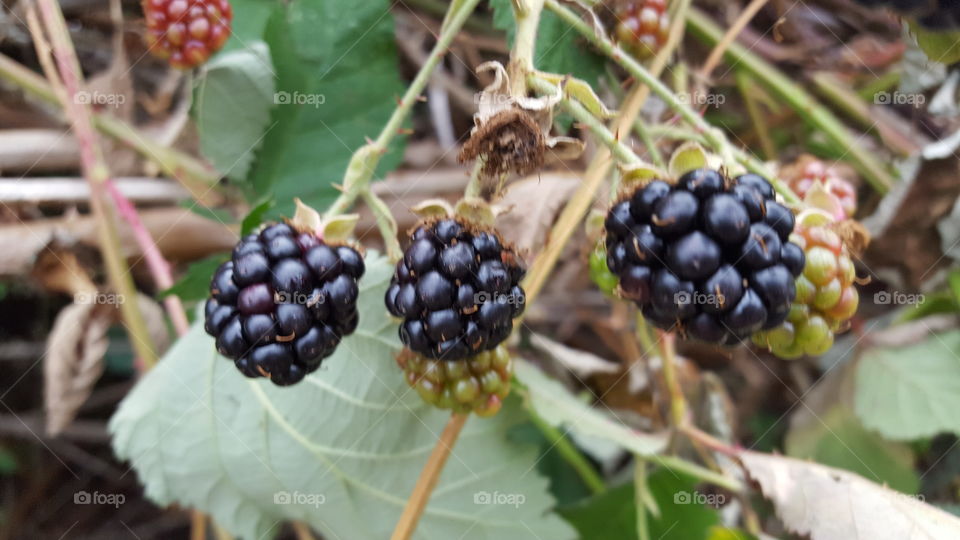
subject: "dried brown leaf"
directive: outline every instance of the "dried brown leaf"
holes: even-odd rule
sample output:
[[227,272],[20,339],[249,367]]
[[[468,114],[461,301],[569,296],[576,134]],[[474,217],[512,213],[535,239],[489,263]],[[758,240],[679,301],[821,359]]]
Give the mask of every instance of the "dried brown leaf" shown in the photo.
[[511,242],[522,253],[530,254],[529,261],[546,244],[548,233],[564,203],[570,198],[577,188],[581,180],[580,176],[574,174],[552,173],[546,173],[521,179],[513,184],[498,205],[511,210],[499,218],[499,229],[504,238]]
[[809,535],[810,540],[828,540],[862,538],[908,538],[916,540],[948,540],[960,538],[960,519],[908,495],[868,481],[855,474],[826,466],[785,457],[746,451],[737,454],[748,474],[759,484],[764,495],[774,503],[778,515],[788,529],[801,535]]

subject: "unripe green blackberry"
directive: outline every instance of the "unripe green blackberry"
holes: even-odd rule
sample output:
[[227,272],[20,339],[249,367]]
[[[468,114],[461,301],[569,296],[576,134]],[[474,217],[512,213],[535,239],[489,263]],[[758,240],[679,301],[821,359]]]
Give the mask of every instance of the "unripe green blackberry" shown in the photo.
[[410,386],[415,389],[424,401],[438,408],[465,414],[471,412],[483,417],[492,416],[499,411],[505,398],[509,392],[512,373],[511,357],[503,344],[492,349],[481,352],[461,361],[452,362],[426,357],[405,348],[397,357],[397,362],[403,371],[405,379]]
[[806,355],[814,356],[824,354],[832,346],[836,332],[845,330],[847,323],[857,310],[859,298],[855,285],[855,268],[847,247],[839,234],[832,229],[832,222],[825,214],[815,213],[799,220],[790,240],[803,249],[806,258],[802,274],[796,278],[796,296],[786,321],[778,327],[754,336],[754,342],[783,358],[790,359]]
[[667,0],[630,0],[621,8],[616,11],[617,22],[614,27],[614,38],[621,46],[639,59],[645,59],[654,55],[666,42],[669,34],[670,20],[667,10]]

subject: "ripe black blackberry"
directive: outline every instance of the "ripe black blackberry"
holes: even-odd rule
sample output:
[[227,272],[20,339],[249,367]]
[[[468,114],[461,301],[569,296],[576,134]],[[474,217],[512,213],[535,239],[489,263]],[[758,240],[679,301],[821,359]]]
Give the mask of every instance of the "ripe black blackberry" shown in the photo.
[[803,252],[788,240],[794,225],[793,213],[775,201],[775,193],[768,181],[755,174],[745,174],[732,180],[711,169],[698,169],[684,174],[675,185],[657,179],[629,194],[611,208],[605,220],[607,265],[619,278],[620,294],[636,303],[649,321],[663,329],[676,328],[687,336],[707,342],[734,344],[760,330],[775,327],[785,320],[796,292],[794,278],[803,270]]
[[211,297],[206,304],[205,331],[216,338],[217,351],[234,361],[237,368],[247,377],[266,377],[279,386],[295,384],[319,367],[323,359],[331,355],[343,337],[352,333],[359,323],[356,305],[358,294],[357,280],[363,275],[365,268],[362,256],[354,248],[344,245],[328,245],[312,232],[300,232],[284,222],[264,226],[260,232],[247,235],[234,248],[231,259],[218,268],[211,282]]
[[399,331],[402,342],[411,350],[430,359],[461,360],[493,349],[511,334],[514,319],[524,310],[525,294],[519,283],[525,272],[514,252],[505,246],[495,232],[476,227],[454,218],[444,218],[420,225],[412,234],[412,241],[397,265],[395,274],[385,296],[386,309],[394,316],[404,318]]

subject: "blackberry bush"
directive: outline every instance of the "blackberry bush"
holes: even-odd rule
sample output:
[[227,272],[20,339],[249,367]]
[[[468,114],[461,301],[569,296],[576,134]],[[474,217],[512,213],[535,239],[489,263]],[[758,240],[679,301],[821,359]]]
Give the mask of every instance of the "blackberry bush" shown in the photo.
[[284,222],[264,226],[261,231],[244,237],[234,248],[231,259],[220,266],[213,277],[210,288],[211,295],[205,306],[205,329],[216,341],[217,351],[234,361],[237,368],[248,378],[267,377],[275,384],[282,386],[297,383],[320,366],[323,359],[331,355],[343,337],[352,333],[358,325],[357,301],[359,280],[365,269],[363,258],[357,250],[347,245],[329,245],[312,232],[299,231]]
[[228,0],[143,0],[142,6],[144,11],[147,29],[144,37],[151,53],[158,57],[168,60],[171,66],[181,69],[190,69],[206,62],[209,57],[223,46],[230,34],[232,15],[232,8]]
[[645,59],[654,55],[665,43],[668,37],[670,24],[666,0],[632,0],[616,11],[616,22],[613,33],[616,40],[621,46],[640,59]]
[[804,254],[800,247],[788,240],[795,222],[792,212],[775,200],[774,190],[767,180],[755,174],[745,174],[734,179],[712,169],[702,168],[685,173],[674,186],[660,179],[652,181],[628,194],[611,208],[605,220],[607,267],[619,277],[619,291],[622,296],[635,302],[649,321],[665,330],[676,329],[689,337],[708,342],[734,344],[758,331],[775,327],[786,319],[796,293],[794,279],[803,270]]
[[393,315],[403,319],[400,329],[400,338],[407,348],[427,358],[454,361],[463,360],[485,351],[491,351],[509,336],[513,327],[513,319],[521,314],[524,308],[525,294],[519,283],[525,272],[513,250],[505,246],[495,231],[479,228],[455,218],[444,218],[420,225],[412,234],[412,241],[399,262],[385,297],[387,309]]
[[806,256],[806,262],[802,274],[796,278],[797,294],[786,321],[778,327],[754,336],[754,340],[758,345],[766,347],[777,356],[790,359],[805,355],[819,355],[828,351],[833,344],[835,332],[842,330],[857,310],[859,298],[855,285],[855,268],[847,247],[839,234],[832,229],[832,222],[819,213],[811,213],[809,218],[799,221],[791,241],[802,247]]

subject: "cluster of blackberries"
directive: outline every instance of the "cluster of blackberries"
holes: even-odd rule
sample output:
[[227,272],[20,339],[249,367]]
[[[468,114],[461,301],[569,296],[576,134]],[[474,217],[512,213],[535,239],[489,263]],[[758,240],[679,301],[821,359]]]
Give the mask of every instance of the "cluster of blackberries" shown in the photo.
[[415,231],[385,295],[386,308],[393,315],[404,319],[399,331],[402,342],[411,350],[430,359],[459,360],[493,349],[511,334],[514,318],[523,312],[526,294],[518,284],[525,272],[513,251],[505,247],[495,232],[479,229],[452,218],[448,218],[421,225]]
[[313,233],[296,231],[288,224],[270,224],[257,233],[244,237],[233,250],[232,258],[217,269],[210,287],[211,297],[206,304],[206,331],[215,338],[218,351],[235,362],[236,367],[247,377],[267,377],[277,385],[293,385],[318,368],[322,360],[332,354],[342,338],[355,330],[358,324],[356,304],[358,293],[357,280],[363,275],[365,268],[362,256],[352,247],[328,245]]
[[618,277],[621,295],[637,303],[646,318],[662,329],[675,328],[693,338],[708,342],[734,344],[762,329],[775,327],[785,320],[796,293],[794,280],[804,269],[804,254],[800,247],[788,241],[795,221],[792,211],[775,201],[774,190],[768,181],[753,173],[730,179],[711,169],[699,169],[684,174],[674,186],[657,179],[638,189],[613,206],[605,220],[607,265]]
[[938,30],[954,29],[960,27],[960,4],[954,0],[856,0],[862,5],[879,8],[883,7],[891,9],[901,15],[916,18],[919,24],[929,29]]

